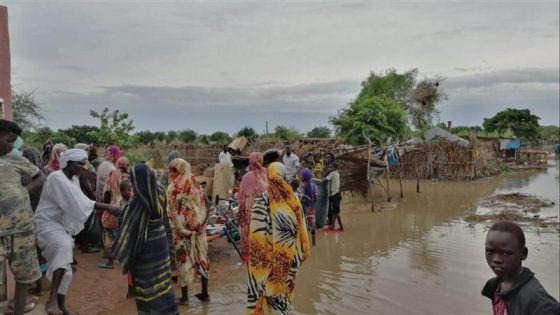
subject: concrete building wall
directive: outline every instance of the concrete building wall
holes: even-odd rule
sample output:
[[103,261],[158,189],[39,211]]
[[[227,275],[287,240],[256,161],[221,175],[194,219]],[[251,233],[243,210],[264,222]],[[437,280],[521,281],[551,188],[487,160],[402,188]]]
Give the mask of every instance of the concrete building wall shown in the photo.
[[0,6],[0,96],[3,100],[2,110],[0,112],[0,117],[7,119],[12,120],[11,93],[11,66],[10,51],[8,25],[8,17],[7,8],[4,6]]

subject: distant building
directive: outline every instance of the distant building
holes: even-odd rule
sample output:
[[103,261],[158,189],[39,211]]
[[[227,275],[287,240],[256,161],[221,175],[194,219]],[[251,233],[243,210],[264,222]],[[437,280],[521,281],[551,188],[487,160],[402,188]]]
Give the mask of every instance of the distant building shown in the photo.
[[0,107],[0,118],[9,119],[13,119],[11,101],[11,66],[10,51],[8,25],[8,17],[7,8],[4,6],[0,6]]
[[521,141],[520,139],[507,138],[499,137],[501,157],[505,159],[510,158],[511,158],[520,159]]

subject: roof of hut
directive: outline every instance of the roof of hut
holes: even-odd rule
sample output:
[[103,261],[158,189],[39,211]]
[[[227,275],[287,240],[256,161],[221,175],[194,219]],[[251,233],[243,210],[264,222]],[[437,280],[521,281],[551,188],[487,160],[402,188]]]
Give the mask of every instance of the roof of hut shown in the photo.
[[427,143],[437,142],[441,141],[454,142],[464,146],[470,146],[470,142],[455,135],[454,135],[447,131],[438,127],[434,127],[425,133],[424,137]]

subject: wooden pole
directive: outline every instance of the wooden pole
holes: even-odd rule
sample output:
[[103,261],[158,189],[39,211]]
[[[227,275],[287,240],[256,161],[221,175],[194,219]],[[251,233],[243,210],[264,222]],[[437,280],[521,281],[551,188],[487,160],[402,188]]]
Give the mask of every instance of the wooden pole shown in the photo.
[[475,149],[476,142],[473,146],[473,150],[472,148],[471,153],[472,170],[472,174],[471,179],[475,179],[476,177],[476,158],[475,160],[476,152],[475,153],[476,147]]
[[387,192],[387,202],[391,202],[390,190],[389,183],[389,167],[387,167],[385,173],[386,183],[387,189],[386,194]]
[[402,177],[402,167],[399,167],[399,177],[400,193],[400,197],[401,199],[404,198],[403,192]]
[[391,200],[390,194],[389,179],[389,171],[390,171],[388,159],[388,155],[386,154],[384,158],[384,160],[387,166],[386,167],[385,172],[386,186],[387,202],[390,202]]
[[416,185],[416,192],[419,193],[420,193],[420,178],[419,173],[416,165],[416,176],[417,180]]
[[372,213],[375,212],[374,199],[374,184],[373,182],[369,182],[371,195],[371,211]]

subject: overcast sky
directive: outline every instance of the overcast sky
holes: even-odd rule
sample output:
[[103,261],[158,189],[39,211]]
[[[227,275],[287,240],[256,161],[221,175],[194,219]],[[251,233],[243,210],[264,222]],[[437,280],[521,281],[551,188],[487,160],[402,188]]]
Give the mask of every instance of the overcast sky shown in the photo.
[[449,99],[439,106],[441,122],[452,120],[454,125],[480,125],[484,119],[507,107],[528,108],[541,118],[541,124],[559,124],[559,1],[469,1],[369,1],[365,2],[339,1],[200,1],[196,2],[138,1],[85,2],[71,1],[0,1],[8,7],[12,61],[12,83],[16,90],[34,90],[52,128],[64,128],[76,124],[94,124],[88,110],[107,107],[128,112],[139,130],[174,130],[190,128],[202,133],[219,130],[234,132],[247,124],[262,133],[267,120],[271,127],[284,124],[306,132],[315,126],[328,125],[328,118],[356,97],[362,81],[372,72],[395,67],[399,72],[418,67],[421,77],[437,75],[448,77],[443,86]]

